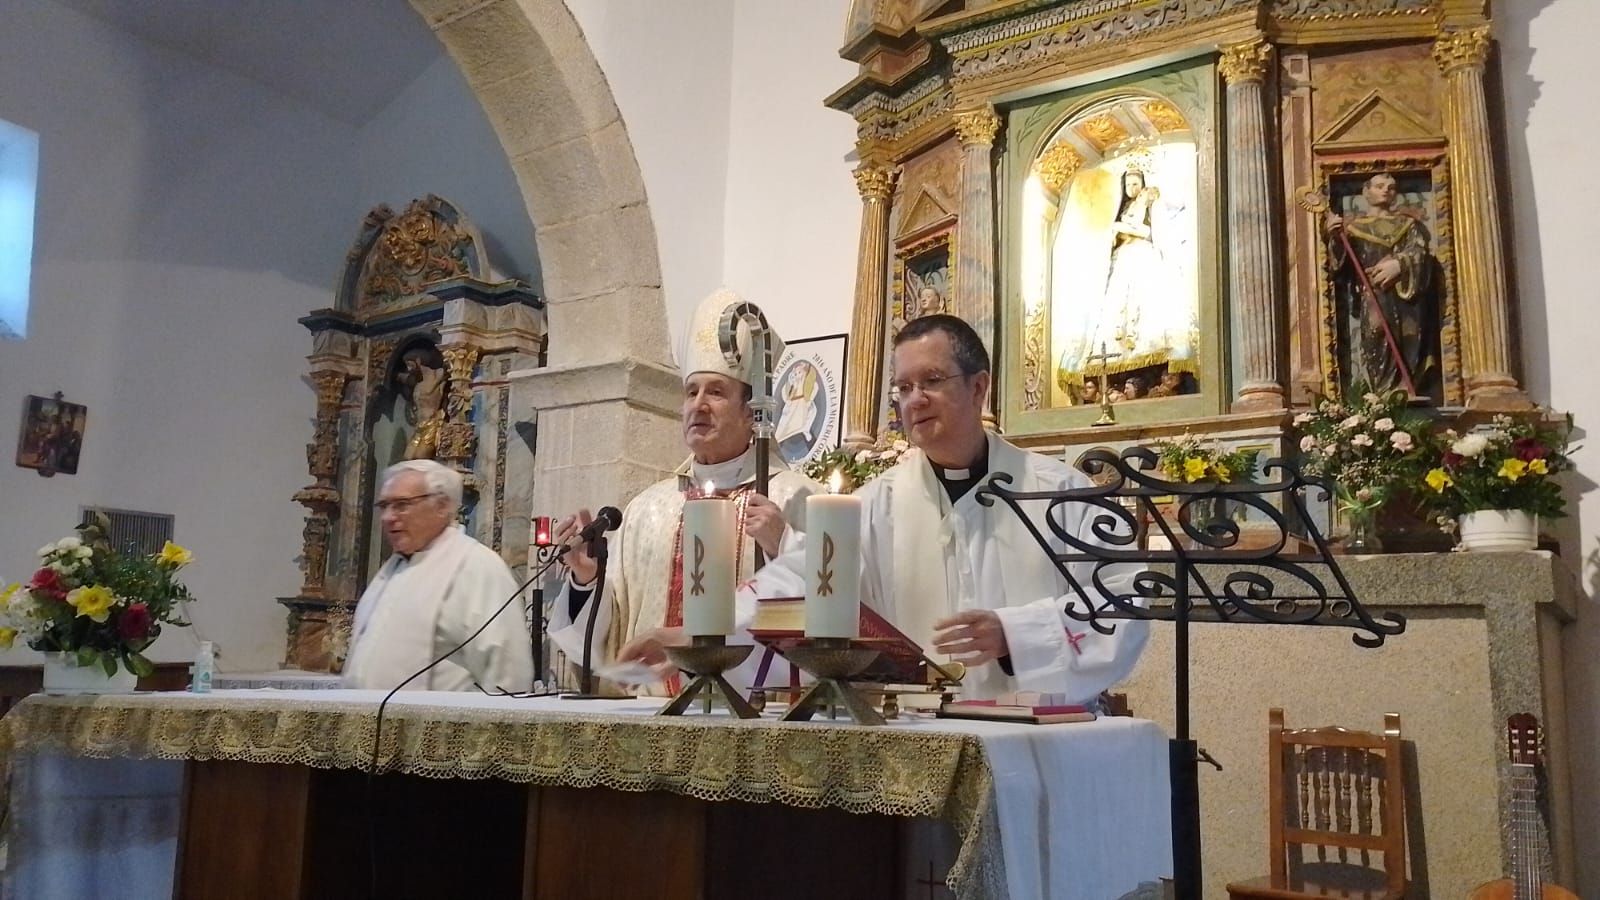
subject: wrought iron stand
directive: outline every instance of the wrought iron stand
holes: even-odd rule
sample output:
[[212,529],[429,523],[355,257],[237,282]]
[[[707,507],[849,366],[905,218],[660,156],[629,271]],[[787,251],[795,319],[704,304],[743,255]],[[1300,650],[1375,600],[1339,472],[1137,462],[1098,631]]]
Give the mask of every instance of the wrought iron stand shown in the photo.
[[[999,499],[1014,511],[1069,585],[1064,614],[1104,634],[1114,633],[1117,619],[1174,622],[1175,734],[1169,742],[1172,842],[1176,896],[1182,900],[1201,898],[1201,843],[1198,771],[1201,760],[1217,765],[1190,736],[1189,625],[1194,622],[1351,627],[1355,644],[1372,649],[1405,629],[1405,617],[1391,612],[1376,620],[1359,602],[1307,509],[1306,493],[1315,488],[1321,502],[1332,492],[1328,483],[1303,476],[1293,464],[1277,458],[1263,464],[1260,483],[1196,483],[1166,480],[1153,450],[1135,447],[1117,454],[1109,450],[1090,450],[1078,463],[1096,484],[1064,491],[1022,492],[1009,489],[1010,477],[1000,473],[976,495],[987,506]],[[1255,511],[1252,547],[1240,546],[1242,528],[1230,518],[1216,513],[1225,504]],[[1316,548],[1305,553],[1284,552],[1300,530]],[[1168,549],[1148,549],[1149,525],[1156,526]],[[1029,515],[1024,504],[1047,504],[1043,514]],[[1177,512],[1171,520],[1162,516],[1159,507],[1170,502]]]

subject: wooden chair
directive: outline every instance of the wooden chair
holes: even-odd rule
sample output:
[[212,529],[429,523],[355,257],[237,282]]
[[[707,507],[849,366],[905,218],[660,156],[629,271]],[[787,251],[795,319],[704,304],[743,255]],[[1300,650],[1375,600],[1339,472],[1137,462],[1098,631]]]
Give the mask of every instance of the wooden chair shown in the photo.
[[1257,898],[1403,898],[1406,891],[1404,784],[1400,715],[1385,713],[1383,734],[1352,731],[1337,727],[1285,730],[1282,709],[1273,708],[1269,715],[1269,836],[1270,876],[1227,885],[1230,900]]

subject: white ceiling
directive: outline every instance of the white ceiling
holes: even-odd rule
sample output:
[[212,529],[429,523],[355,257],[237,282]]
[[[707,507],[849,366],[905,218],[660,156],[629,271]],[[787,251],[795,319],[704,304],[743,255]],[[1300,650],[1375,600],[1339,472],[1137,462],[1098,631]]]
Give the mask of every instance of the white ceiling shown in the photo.
[[105,22],[149,42],[163,46],[266,85],[348,124],[359,125],[366,122],[443,53],[442,47],[406,0],[55,0],[62,5]]

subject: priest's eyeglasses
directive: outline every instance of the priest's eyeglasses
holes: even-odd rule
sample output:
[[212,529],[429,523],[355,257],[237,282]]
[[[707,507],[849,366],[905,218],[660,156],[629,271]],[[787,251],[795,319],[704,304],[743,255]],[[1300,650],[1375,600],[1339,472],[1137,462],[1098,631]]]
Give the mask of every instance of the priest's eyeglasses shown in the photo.
[[934,374],[919,380],[903,380],[892,382],[890,389],[890,399],[897,403],[908,401],[913,392],[919,390],[925,395],[938,394],[953,389],[957,380],[970,377],[973,373],[962,372],[955,375]]
[[374,507],[380,514],[391,510],[397,514],[403,515],[407,513],[419,502],[430,497],[437,496],[439,492],[428,492],[426,493],[403,497],[385,499],[374,502]]

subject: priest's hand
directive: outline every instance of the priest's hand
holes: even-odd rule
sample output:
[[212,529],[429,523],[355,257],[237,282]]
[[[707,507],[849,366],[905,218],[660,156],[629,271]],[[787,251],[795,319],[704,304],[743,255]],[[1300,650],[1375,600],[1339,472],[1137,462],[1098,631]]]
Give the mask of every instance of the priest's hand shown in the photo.
[[770,499],[760,494],[750,493],[745,512],[746,531],[756,542],[769,559],[777,557],[786,525],[781,509]]
[[989,662],[1009,654],[1008,642],[998,615],[993,610],[967,610],[934,622],[933,648],[970,667]]
[[687,640],[684,631],[681,627],[661,627],[639,634],[622,647],[617,658],[618,664],[641,663],[654,669],[664,678],[672,674],[672,666],[666,654],[666,647],[686,644]]
[[[562,557],[562,562],[570,571],[573,583],[580,586],[586,586],[594,582],[598,569],[598,563],[587,553],[587,545],[566,551]],[[557,527],[553,535],[554,542],[558,545],[563,545],[575,538],[579,533],[593,521],[593,517],[588,509],[582,509],[574,515],[564,518]]]

